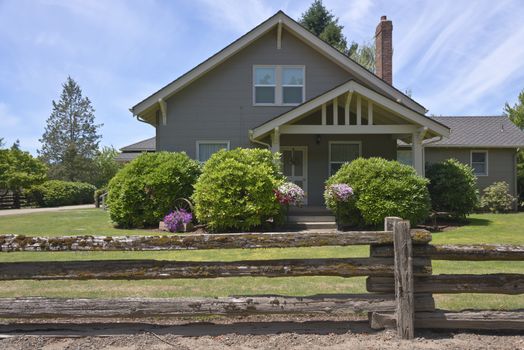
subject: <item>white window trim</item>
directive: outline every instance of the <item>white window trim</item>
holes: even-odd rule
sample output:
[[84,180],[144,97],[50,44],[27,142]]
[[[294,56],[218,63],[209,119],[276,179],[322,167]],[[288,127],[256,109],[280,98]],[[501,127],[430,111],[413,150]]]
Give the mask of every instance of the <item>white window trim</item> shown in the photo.
[[349,144],[353,145],[357,144],[359,147],[359,157],[362,157],[362,142],[360,141],[329,141],[328,144],[328,172],[329,176],[332,176],[331,171],[331,165],[336,163],[337,164],[343,164],[346,162],[332,162],[331,159],[331,145],[334,144]]
[[484,153],[485,155],[485,167],[486,171],[485,174],[475,174],[475,176],[480,177],[484,177],[489,176],[489,154],[488,150],[470,150],[470,165],[473,169],[473,153]]
[[[252,74],[252,100],[253,106],[297,106],[305,102],[306,80],[306,69],[305,65],[253,65]],[[302,68],[304,76],[302,85],[282,85],[282,68]],[[275,85],[255,85],[256,77],[256,68],[275,68]],[[275,87],[275,103],[256,103],[256,96],[255,89],[257,86],[262,87],[266,86],[269,87]],[[283,103],[283,86],[290,87],[295,87],[302,86],[302,103]]]
[[203,144],[219,144],[219,143],[223,144],[227,144],[227,150],[230,150],[230,141],[228,140],[200,140],[196,141],[196,153],[195,157],[196,159],[197,160],[202,163],[202,162],[204,162],[199,159],[200,151],[199,153],[200,145]]

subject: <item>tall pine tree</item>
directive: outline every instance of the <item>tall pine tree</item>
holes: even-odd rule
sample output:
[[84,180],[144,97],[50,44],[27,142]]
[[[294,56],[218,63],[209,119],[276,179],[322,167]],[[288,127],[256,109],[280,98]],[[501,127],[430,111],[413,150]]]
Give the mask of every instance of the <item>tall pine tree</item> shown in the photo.
[[73,181],[89,181],[93,167],[93,161],[98,152],[98,147],[101,136],[97,133],[102,124],[95,124],[94,109],[89,98],[82,96],[81,87],[69,76],[63,85],[63,89],[58,103],[53,100],[53,110],[47,121],[44,134],[40,140],[42,147],[38,152],[42,160],[49,164],[49,174],[51,178]]
[[359,44],[352,42],[349,49],[346,37],[342,33],[343,26],[338,23],[338,18],[323,5],[322,0],[315,0],[307,10],[302,15],[299,19],[299,23],[314,34],[357,62],[374,73],[375,67],[375,52],[374,45]]

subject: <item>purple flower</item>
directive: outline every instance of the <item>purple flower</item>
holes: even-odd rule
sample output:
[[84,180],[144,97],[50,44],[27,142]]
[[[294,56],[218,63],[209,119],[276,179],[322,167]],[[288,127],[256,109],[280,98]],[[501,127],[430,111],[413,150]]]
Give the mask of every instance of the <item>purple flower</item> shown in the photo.
[[164,217],[164,225],[168,228],[170,232],[175,232],[179,231],[183,228],[185,224],[187,224],[191,222],[193,218],[191,213],[186,211],[185,209],[178,209],[173,211]]
[[327,196],[333,199],[334,201],[339,202],[347,202],[354,193],[352,187],[351,187],[346,184],[333,184],[327,187]]

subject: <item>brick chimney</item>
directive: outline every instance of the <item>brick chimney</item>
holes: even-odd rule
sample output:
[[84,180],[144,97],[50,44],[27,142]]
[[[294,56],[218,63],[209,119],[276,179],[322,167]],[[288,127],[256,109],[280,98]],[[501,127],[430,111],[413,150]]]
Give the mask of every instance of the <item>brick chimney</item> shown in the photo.
[[376,75],[387,82],[392,85],[392,57],[393,53],[392,40],[392,32],[393,28],[392,21],[388,20],[386,16],[382,16],[379,23],[376,28],[375,39],[376,71]]

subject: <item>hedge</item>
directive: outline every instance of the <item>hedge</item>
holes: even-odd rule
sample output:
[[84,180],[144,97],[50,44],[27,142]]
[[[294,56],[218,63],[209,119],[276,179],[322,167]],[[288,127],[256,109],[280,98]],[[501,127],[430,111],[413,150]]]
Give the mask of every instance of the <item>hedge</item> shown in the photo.
[[281,208],[275,197],[274,190],[285,180],[280,171],[280,158],[268,150],[258,149],[244,149],[238,148],[230,151],[222,150],[212,155],[203,167],[203,171],[195,186],[194,200],[196,217],[201,222],[207,224],[210,230],[215,231],[248,230],[256,228],[262,225],[271,217],[275,220],[279,217]]
[[111,220],[119,227],[129,228],[158,226],[159,221],[172,210],[175,200],[179,198],[189,198],[193,192],[193,186],[200,173],[200,164],[196,161],[189,158],[185,153],[169,152],[159,152],[155,153],[143,153],[120,169],[109,183],[107,201]]
[[347,184],[353,188],[354,194],[353,199],[346,203],[337,203],[325,193],[326,205],[337,214],[339,223],[351,226],[375,226],[382,225],[384,218],[388,216],[396,216],[411,221],[413,225],[422,222],[429,214],[430,201],[427,186],[428,180],[418,175],[413,167],[402,164],[396,161],[389,161],[382,158],[360,158],[345,164],[332,176],[326,181],[326,188],[333,184]]
[[25,192],[28,199],[31,203],[43,207],[50,207],[70,205],[87,204],[93,203],[93,198],[96,187],[87,183],[56,180],[50,180],[38,185],[34,186]]

